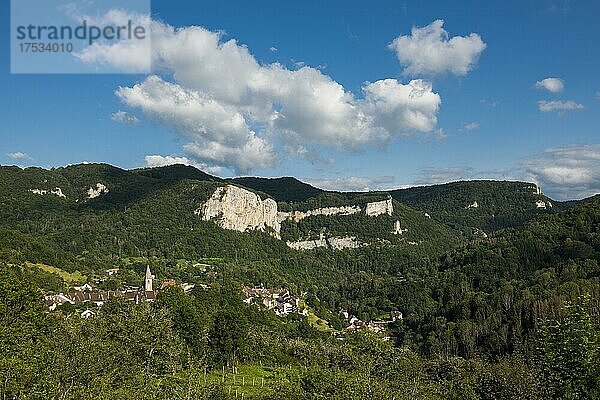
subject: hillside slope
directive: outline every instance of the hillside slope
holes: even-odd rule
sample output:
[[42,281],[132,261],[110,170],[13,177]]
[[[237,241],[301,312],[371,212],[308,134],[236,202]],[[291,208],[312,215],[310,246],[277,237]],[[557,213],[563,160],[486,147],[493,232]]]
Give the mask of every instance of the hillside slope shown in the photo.
[[525,222],[542,213],[552,212],[562,208],[562,204],[550,199],[539,192],[535,184],[523,182],[501,181],[462,181],[439,185],[415,187],[390,191],[391,196],[398,201],[427,213],[433,218],[461,231],[468,233],[477,228],[489,233],[502,228],[521,226]]

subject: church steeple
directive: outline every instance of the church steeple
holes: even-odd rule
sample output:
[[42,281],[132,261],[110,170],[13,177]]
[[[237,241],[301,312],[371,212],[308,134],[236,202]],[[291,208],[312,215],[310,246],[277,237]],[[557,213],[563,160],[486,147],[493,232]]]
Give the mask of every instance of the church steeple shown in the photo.
[[154,276],[151,273],[149,265],[147,265],[145,276],[144,290],[147,291],[153,291],[153,280]]

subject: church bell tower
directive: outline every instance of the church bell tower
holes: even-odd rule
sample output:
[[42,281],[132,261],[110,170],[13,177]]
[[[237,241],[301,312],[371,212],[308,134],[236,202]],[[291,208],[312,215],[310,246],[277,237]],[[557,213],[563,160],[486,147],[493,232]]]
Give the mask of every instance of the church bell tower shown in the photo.
[[149,265],[147,265],[145,276],[144,290],[147,292],[149,291],[153,291],[153,280],[154,276],[151,273]]

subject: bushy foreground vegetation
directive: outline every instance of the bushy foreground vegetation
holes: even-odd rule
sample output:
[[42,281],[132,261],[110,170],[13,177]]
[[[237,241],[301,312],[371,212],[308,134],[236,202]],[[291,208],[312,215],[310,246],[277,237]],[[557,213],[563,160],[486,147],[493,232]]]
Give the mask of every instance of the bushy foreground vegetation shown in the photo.
[[78,315],[48,314],[42,304],[39,291],[16,268],[4,266],[0,278],[0,394],[5,398],[34,399],[70,399],[93,398],[129,399],[208,399],[243,398],[330,399],[501,399],[598,398],[600,374],[596,361],[599,354],[600,325],[588,295],[564,304],[560,318],[544,320],[536,331],[533,348],[496,358],[482,357],[465,358],[439,355],[424,356],[403,346],[396,346],[369,333],[354,334],[341,341],[310,327],[304,317],[295,316],[280,320],[269,311],[244,304],[233,282],[209,291],[195,290],[190,296],[175,288],[163,292],[156,303],[137,304],[118,300],[106,303],[93,318],[80,319]]

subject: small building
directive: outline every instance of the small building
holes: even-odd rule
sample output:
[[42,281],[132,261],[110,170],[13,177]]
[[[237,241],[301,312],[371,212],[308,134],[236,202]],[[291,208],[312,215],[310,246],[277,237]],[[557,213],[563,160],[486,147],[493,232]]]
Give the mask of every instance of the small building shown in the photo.
[[403,319],[403,315],[402,312],[396,310],[392,310],[391,312],[390,310],[390,317],[392,322],[394,322],[398,320],[402,320]]
[[88,309],[87,309],[81,313],[80,316],[82,319],[86,319],[92,317],[93,317],[97,314],[96,313]]
[[73,287],[74,290],[80,292],[87,292],[96,289],[96,286],[90,283],[85,283],[85,284],[81,286],[77,286]]

